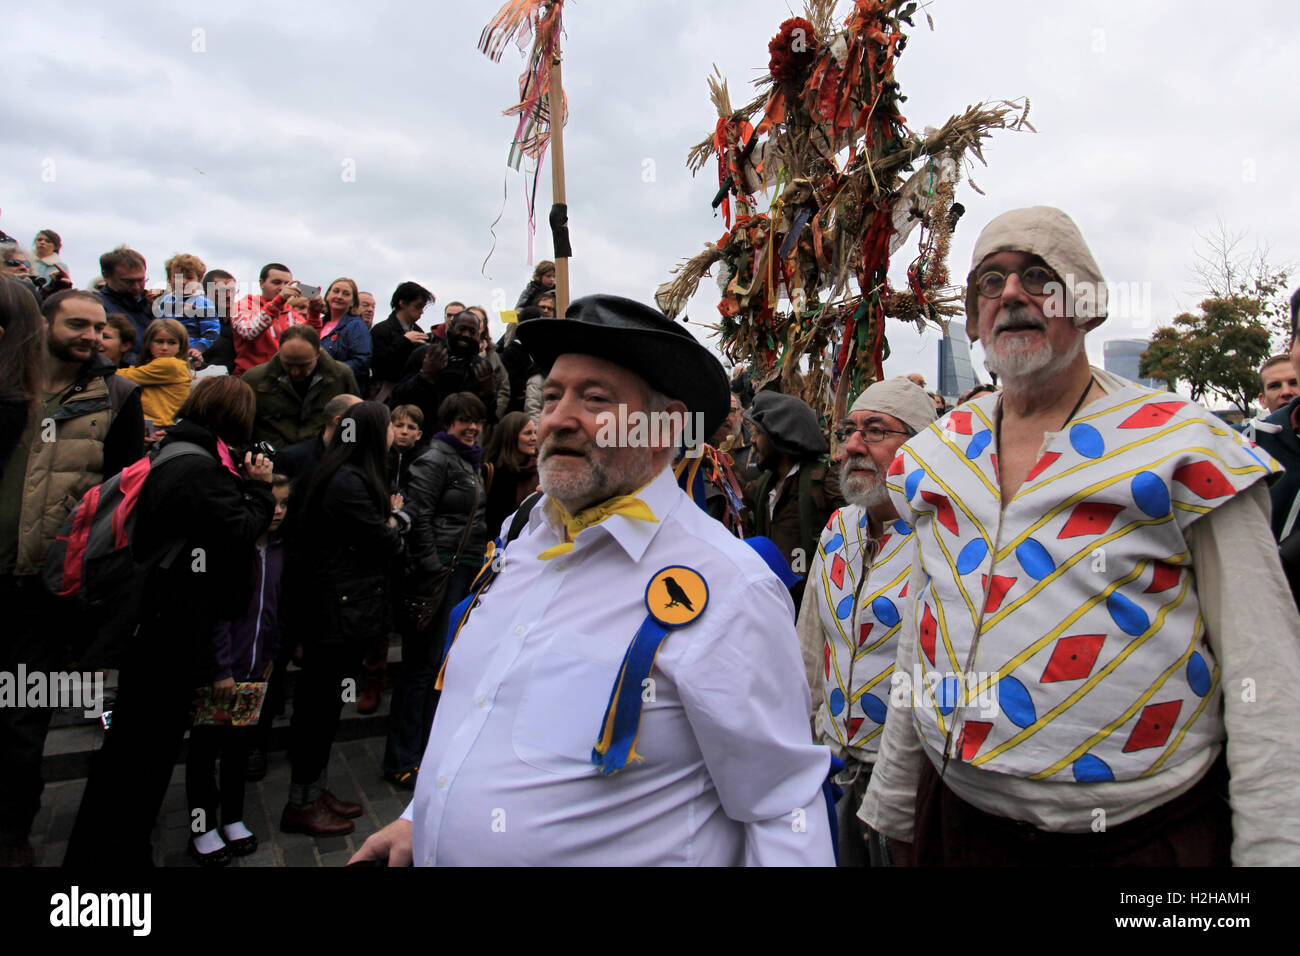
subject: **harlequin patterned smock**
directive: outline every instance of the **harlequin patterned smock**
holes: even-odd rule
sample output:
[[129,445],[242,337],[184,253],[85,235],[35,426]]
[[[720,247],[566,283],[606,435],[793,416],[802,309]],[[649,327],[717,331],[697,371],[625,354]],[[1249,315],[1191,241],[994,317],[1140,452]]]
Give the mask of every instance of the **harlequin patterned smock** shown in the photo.
[[[1224,739],[1217,664],[1205,638],[1185,534],[1190,524],[1276,470],[1277,463],[1195,404],[1130,383],[1090,404],[1050,442],[1013,499],[1002,509],[993,436],[997,395],[987,395],[948,414],[905,445],[890,470],[889,488],[899,512],[913,525],[924,584],[912,594],[916,652],[908,667],[943,675],[936,694],[914,685],[912,714],[921,738],[932,751],[978,768],[1035,780],[1092,782],[1132,780],[1178,764]],[[962,704],[980,694],[997,702],[990,716]]]

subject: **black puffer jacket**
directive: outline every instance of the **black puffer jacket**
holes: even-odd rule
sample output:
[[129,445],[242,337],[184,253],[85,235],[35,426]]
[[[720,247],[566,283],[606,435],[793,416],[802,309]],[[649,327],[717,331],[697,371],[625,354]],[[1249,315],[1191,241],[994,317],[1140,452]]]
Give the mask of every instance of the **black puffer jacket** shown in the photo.
[[432,573],[445,566],[455,553],[466,528],[466,522],[472,520],[472,527],[460,561],[461,565],[480,563],[488,538],[485,513],[486,495],[480,471],[459,455],[455,449],[443,440],[435,438],[425,454],[411,464],[404,507],[412,521],[409,569],[412,585],[417,591]]
[[399,567],[404,545],[401,533],[387,524],[390,514],[387,501],[380,505],[373,498],[360,467],[344,463],[306,511],[295,516],[286,564],[286,622],[295,638],[309,644],[313,640],[363,641],[387,628],[388,580]]

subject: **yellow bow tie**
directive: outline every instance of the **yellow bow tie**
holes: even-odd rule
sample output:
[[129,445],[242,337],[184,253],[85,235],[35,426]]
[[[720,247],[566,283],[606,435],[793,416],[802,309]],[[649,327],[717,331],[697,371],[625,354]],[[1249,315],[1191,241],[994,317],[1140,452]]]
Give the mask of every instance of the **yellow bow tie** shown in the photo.
[[600,504],[581,511],[576,515],[570,515],[559,503],[552,500],[552,504],[563,523],[568,540],[545,550],[538,555],[539,559],[545,561],[572,551],[577,534],[584,530],[601,522],[611,515],[620,514],[629,518],[657,523],[657,519],[647,504],[635,495],[625,495],[612,498]]

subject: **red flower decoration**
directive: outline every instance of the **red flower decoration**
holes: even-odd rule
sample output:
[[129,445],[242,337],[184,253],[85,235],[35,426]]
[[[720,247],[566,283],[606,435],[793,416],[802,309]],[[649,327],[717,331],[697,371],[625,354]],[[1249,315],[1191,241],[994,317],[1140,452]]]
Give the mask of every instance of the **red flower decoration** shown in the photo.
[[779,33],[769,42],[769,71],[774,80],[784,83],[797,83],[814,61],[815,38],[813,26],[807,19],[795,17],[787,20],[781,24]]

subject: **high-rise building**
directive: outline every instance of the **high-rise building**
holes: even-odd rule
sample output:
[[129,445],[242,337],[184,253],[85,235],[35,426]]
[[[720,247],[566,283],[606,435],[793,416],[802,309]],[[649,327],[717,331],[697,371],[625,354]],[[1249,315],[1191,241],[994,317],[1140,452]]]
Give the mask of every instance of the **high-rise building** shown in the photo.
[[947,325],[947,333],[939,344],[938,371],[938,392],[952,406],[962,393],[978,384],[979,380],[972,365],[970,346],[963,324],[951,320]]
[[1159,380],[1140,377],[1140,359],[1149,346],[1149,341],[1144,339],[1112,339],[1103,342],[1103,361],[1105,370],[1150,388],[1165,389],[1165,383]]

